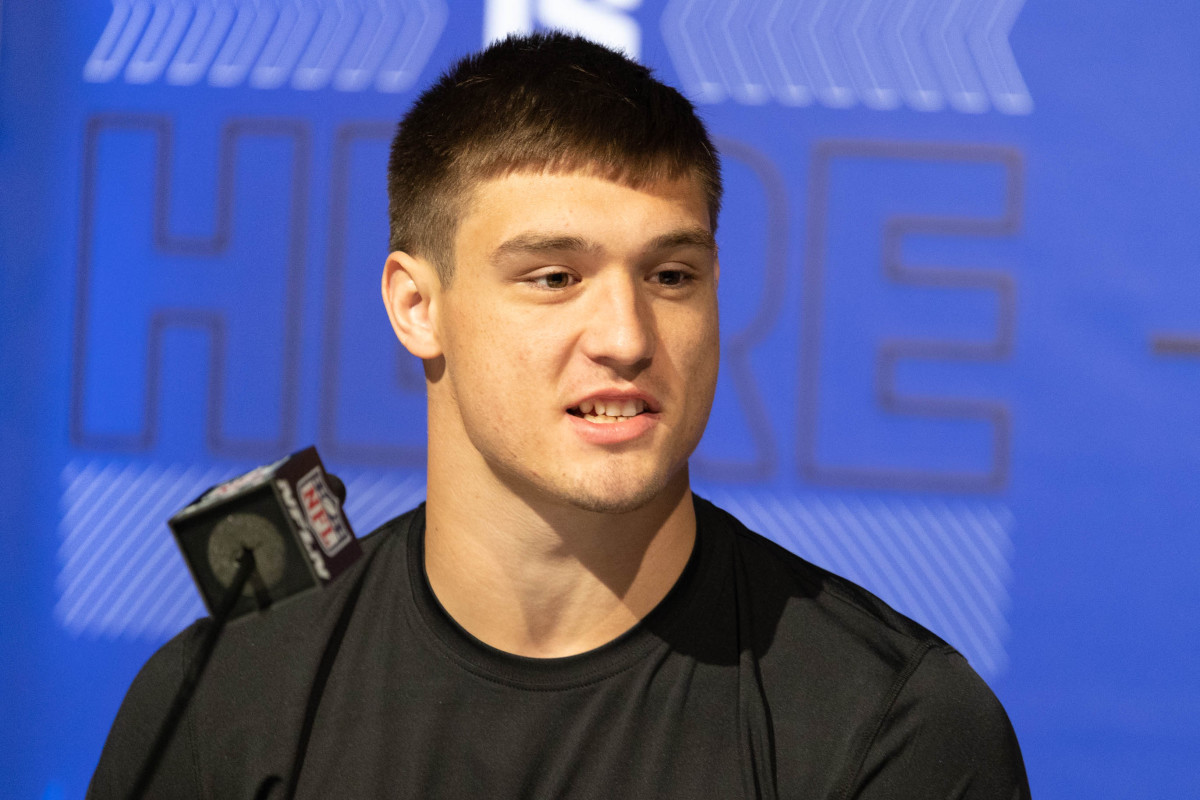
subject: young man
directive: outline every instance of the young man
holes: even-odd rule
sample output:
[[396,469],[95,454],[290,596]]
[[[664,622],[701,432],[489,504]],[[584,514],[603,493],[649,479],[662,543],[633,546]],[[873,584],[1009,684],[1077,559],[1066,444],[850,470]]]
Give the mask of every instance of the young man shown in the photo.
[[[554,34],[508,40],[460,63],[422,96],[400,126],[389,165],[392,243],[383,278],[384,301],[400,342],[424,363],[428,392],[428,502],[366,538],[364,558],[337,583],[228,630],[151,792],[170,798],[275,796],[457,798],[1027,798],[1020,752],[1006,716],[990,691],[951,647],[866,592],[783,551],[690,493],[687,463],[703,432],[714,393],[718,362],[716,222],[721,193],[719,166],[707,134],[687,101],[624,57],[577,38]],[[117,796],[126,788],[204,627],[203,621],[164,647],[139,675],[124,703],[93,781],[93,797]]]

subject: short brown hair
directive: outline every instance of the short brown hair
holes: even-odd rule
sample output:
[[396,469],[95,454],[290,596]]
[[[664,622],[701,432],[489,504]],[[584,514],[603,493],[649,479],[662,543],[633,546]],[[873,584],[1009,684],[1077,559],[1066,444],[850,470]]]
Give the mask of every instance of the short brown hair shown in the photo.
[[709,137],[692,104],[676,90],[656,80],[649,69],[612,50],[577,36],[553,32],[509,37],[457,62],[420,96],[399,125],[391,146],[388,171],[390,248],[430,259],[445,285],[453,273],[453,242],[464,200],[475,183],[518,171],[587,171],[634,186],[692,175],[706,196],[714,232],[722,194],[719,159]]

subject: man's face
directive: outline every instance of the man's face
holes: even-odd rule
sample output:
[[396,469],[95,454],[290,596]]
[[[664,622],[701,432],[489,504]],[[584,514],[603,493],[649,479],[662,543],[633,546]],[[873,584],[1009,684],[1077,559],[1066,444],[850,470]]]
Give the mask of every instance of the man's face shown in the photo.
[[713,399],[719,359],[716,252],[704,195],[693,179],[662,182],[637,189],[585,173],[548,174],[518,173],[481,183],[473,190],[455,237],[455,277],[441,293],[435,322],[446,369],[431,388],[431,431],[436,416],[440,438],[430,448],[460,448],[454,463],[481,466],[515,491],[589,510],[613,513],[641,508],[674,482],[686,484],[686,462],[702,435]]

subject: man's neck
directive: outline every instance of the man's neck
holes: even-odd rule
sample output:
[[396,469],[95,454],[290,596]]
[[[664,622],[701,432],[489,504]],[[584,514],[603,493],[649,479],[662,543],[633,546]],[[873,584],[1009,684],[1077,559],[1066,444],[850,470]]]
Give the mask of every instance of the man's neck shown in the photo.
[[585,652],[607,643],[633,627],[662,600],[684,570],[695,540],[696,522],[685,470],[647,506],[623,514],[603,514],[521,496],[500,483],[469,486],[438,478],[431,469],[426,512],[425,567],[434,594],[453,619],[475,637],[499,650],[528,657],[561,657]]

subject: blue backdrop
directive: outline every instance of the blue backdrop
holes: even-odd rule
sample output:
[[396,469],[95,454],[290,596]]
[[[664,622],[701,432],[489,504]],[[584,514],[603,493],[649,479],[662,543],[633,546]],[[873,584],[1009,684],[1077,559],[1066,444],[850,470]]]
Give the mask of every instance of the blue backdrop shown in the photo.
[[723,368],[712,424],[693,462],[702,490],[784,545],[863,584],[960,647],[1005,702],[1021,739],[1037,798],[1200,797],[1200,646],[1197,519],[1200,475],[1200,146],[1200,15],[1191,0],[477,0],[0,0],[0,473],[6,563],[0,588],[0,796],[16,798],[81,797],[120,699],[142,660],[202,610],[164,521],[205,485],[312,442],[349,483],[349,516],[361,534],[421,499],[424,450],[422,376],[393,340],[376,288],[386,249],[384,162],[390,129],[418,90],[454,58],[509,30],[567,26],[636,54],[697,101],[723,150],[729,193],[721,223]]

